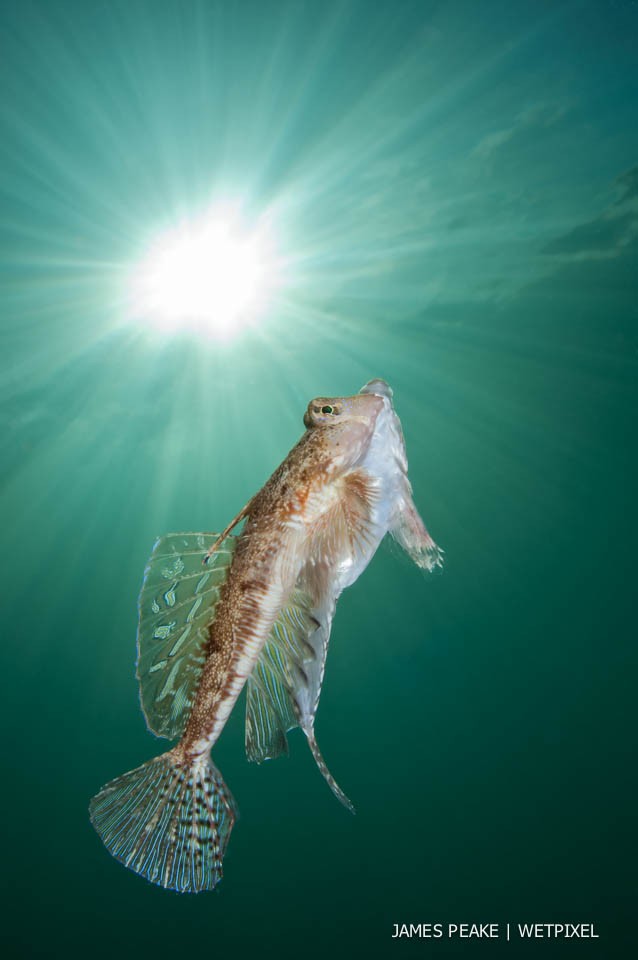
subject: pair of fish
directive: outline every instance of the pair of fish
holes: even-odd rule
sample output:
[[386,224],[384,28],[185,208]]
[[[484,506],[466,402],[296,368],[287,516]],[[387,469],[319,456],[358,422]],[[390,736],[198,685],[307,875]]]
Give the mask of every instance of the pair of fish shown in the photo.
[[[287,751],[287,732],[297,725],[303,730],[319,768],[335,795],[349,810],[353,807],[330,773],[316,743],[314,726],[337,597],[363,572],[386,533],[390,532],[418,566],[430,570],[441,563],[441,552],[428,533],[413,503],[403,436],[388,384],[377,378],[352,397],[314,399],[303,416],[306,432],[260,491],[246,505],[221,534],[170,534],[156,541],[140,595],[137,674],[143,711],[150,731],[179,743],[162,755],[108,783],[90,802],[91,821],[109,851],[121,862],[153,883],[181,892],[211,890],[222,876],[222,862],[238,809],[209,753],[246,684],[246,752],[257,763]],[[242,520],[246,522],[238,537],[231,532]]]

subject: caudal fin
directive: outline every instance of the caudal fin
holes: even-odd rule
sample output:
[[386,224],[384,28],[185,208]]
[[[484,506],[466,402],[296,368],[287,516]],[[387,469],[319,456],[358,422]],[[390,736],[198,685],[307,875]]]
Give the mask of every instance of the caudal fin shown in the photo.
[[151,882],[178,892],[197,892],[213,889],[222,876],[222,861],[237,812],[233,798],[209,757],[186,760],[170,751],[106,784],[89,804],[91,822],[111,854],[125,865]]

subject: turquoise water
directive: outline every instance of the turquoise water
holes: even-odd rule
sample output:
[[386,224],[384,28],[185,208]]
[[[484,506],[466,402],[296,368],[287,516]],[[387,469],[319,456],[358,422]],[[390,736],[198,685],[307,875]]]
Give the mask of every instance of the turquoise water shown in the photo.
[[[525,952],[623,957],[635,934],[633,701],[636,447],[638,148],[635,3],[105,3],[59,1],[0,5],[3,614],[5,870],[3,941],[10,956],[175,956],[190,952],[320,957],[524,953],[520,943],[391,940],[395,922],[594,922],[599,940],[535,944]],[[317,726],[319,742],[333,772],[358,809],[354,819],[330,796],[299,733],[291,734],[291,756],[258,767],[245,762],[241,704],[215,749],[215,759],[240,807],[218,894],[179,897],[148,885],[109,857],[88,823],[87,800],[103,783],[163,749],[145,730],[134,677],[136,602],[145,563],[158,533],[220,529],[261,485],[298,438],[309,398],[352,393],[376,375],[390,381],[405,432],[416,503],[446,555],[445,570],[426,579],[394,550],[383,548],[338,606]],[[240,199],[246,222],[271,215],[286,266],[285,279],[260,321],[225,342],[186,330],[164,333],[132,311],[126,295],[129,272],[157,231],[227,195]]]

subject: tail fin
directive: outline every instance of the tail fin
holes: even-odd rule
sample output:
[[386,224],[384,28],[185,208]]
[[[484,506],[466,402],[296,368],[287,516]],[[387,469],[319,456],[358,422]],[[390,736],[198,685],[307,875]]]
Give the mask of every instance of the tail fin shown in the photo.
[[209,757],[185,759],[173,751],[169,751],[105,785],[89,804],[91,822],[111,854],[127,866],[151,882],[179,892],[198,892],[212,889],[222,877],[222,861],[237,812],[233,798]]

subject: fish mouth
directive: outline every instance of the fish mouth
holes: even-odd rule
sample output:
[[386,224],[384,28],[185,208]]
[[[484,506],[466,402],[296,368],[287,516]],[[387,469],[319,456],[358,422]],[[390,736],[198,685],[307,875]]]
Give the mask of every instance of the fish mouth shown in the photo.
[[387,382],[381,378],[374,378],[366,383],[359,391],[360,394],[371,394],[383,397],[391,400],[393,395],[393,390]]

